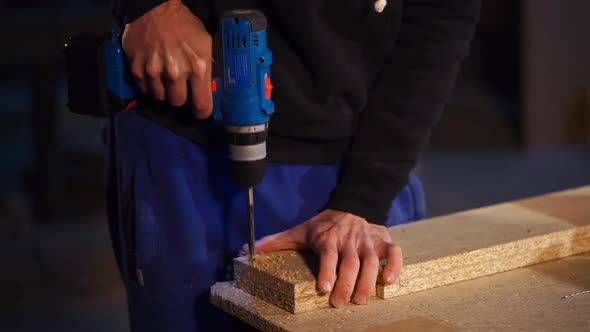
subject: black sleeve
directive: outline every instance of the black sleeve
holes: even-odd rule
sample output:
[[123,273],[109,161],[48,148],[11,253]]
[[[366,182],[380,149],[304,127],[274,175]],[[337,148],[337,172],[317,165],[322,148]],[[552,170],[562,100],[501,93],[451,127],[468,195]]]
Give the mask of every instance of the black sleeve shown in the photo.
[[338,184],[334,190],[326,207],[356,214],[371,222],[385,224],[391,204],[397,195],[408,183],[409,173],[415,165],[429,139],[430,133],[454,87],[461,61],[468,54],[469,46],[479,19],[480,0],[404,0],[401,28],[394,47],[384,66],[366,108],[361,115],[351,148],[346,155]]
[[113,7],[113,14],[118,21],[122,23],[127,23],[132,22],[140,17],[155,7],[167,0],[115,0]]

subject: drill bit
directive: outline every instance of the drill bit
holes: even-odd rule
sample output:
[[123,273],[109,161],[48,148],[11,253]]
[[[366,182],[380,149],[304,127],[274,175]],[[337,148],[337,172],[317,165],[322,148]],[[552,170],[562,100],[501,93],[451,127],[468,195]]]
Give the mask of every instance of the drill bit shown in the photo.
[[254,212],[253,205],[254,207],[253,188],[251,187],[249,188],[248,189],[248,220],[250,235],[249,240],[249,244],[250,260],[254,259],[255,251],[255,229],[254,216]]

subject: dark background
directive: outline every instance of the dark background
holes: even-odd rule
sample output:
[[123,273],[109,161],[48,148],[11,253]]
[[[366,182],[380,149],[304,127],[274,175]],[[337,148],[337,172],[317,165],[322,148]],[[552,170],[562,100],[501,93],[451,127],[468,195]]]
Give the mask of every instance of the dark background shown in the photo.
[[[10,0],[0,2],[0,34],[3,45],[0,54],[0,115],[2,163],[0,179],[0,331],[128,331],[125,298],[114,264],[107,231],[103,195],[103,149],[99,140],[100,121],[70,114],[65,107],[65,79],[61,50],[68,35],[80,31],[108,31],[113,26],[108,0],[62,1]],[[429,215],[433,216],[519,198],[590,184],[590,24],[586,16],[590,11],[590,1],[584,0],[484,0],[481,20],[470,56],[465,62],[453,96],[416,171],[423,180],[429,204]]]

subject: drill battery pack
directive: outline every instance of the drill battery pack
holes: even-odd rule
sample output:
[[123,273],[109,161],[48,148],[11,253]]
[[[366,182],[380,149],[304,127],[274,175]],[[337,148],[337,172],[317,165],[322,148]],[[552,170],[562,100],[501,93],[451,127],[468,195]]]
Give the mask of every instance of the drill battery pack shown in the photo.
[[68,99],[67,103],[70,110],[75,113],[100,118],[123,111],[134,105],[134,101],[137,94],[136,88],[130,73],[127,69],[127,61],[120,42],[121,30],[118,29],[104,35],[84,34],[74,36],[69,38],[63,50],[66,66],[66,72]]
[[63,52],[65,58],[68,100],[67,98],[67,104],[70,111],[78,114],[91,116],[101,118],[107,116],[108,105],[106,81],[105,58],[104,46],[108,39],[108,34],[103,35],[87,34],[82,34],[70,37],[65,45]]

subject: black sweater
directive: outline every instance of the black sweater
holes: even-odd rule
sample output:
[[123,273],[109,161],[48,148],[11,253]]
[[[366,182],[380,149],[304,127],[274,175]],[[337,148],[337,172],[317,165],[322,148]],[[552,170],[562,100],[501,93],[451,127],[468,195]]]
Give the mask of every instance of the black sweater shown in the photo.
[[[268,44],[273,53],[272,71],[276,112],[271,116],[268,155],[269,161],[306,164],[343,162],[338,183],[325,207],[353,213],[375,223],[384,223],[391,203],[408,182],[408,176],[428,141],[429,135],[452,91],[462,59],[466,56],[479,16],[480,0],[390,0],[381,14],[373,9],[374,0],[245,0],[206,1],[185,1],[213,35],[221,12],[226,9],[249,8],[263,10],[268,20]],[[179,112],[162,111],[166,104],[152,105],[143,111],[150,118],[177,133],[199,144],[219,143],[219,134],[211,120],[197,121]],[[117,10],[121,16],[133,21],[162,0],[121,0]]]

